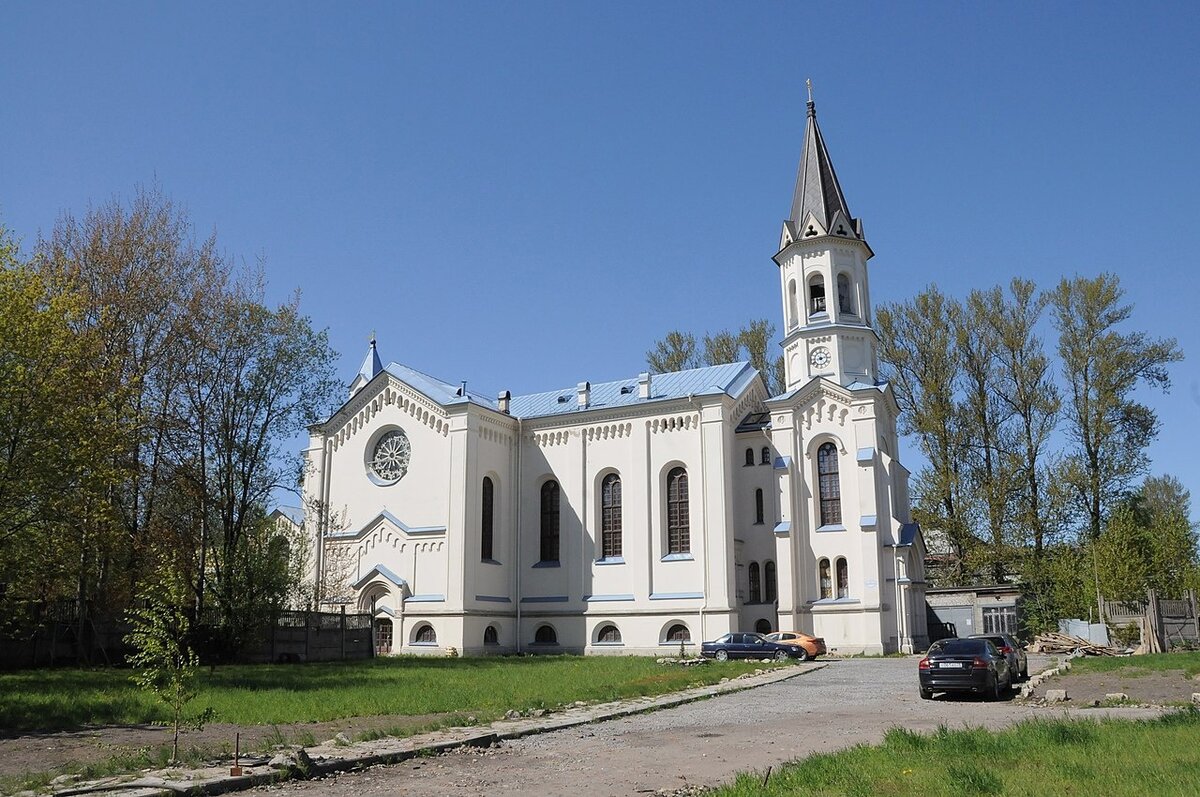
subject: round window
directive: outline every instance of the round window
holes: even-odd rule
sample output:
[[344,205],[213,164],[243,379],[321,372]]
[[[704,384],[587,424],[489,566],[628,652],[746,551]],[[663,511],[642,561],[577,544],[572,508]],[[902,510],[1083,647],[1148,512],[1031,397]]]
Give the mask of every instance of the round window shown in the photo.
[[375,443],[368,466],[369,473],[374,476],[378,483],[392,484],[403,478],[407,472],[410,459],[411,448],[409,440],[403,430],[395,429],[384,433]]

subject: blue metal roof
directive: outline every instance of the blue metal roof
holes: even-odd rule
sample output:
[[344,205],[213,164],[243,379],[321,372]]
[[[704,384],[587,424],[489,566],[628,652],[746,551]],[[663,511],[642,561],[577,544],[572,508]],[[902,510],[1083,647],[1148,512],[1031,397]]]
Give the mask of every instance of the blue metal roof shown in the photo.
[[468,390],[466,395],[462,395],[462,385],[448,383],[396,362],[391,362],[385,367],[386,371],[432,399],[445,406],[471,401],[495,409],[495,401],[477,393]]
[[757,371],[747,362],[734,363],[653,375],[651,379],[651,396],[647,399],[639,398],[638,377],[591,385],[589,406],[579,407],[577,397],[577,387],[513,397],[510,406],[512,416],[523,418],[547,417],[608,408],[640,405],[655,401],[671,400],[691,396],[705,396],[723,394],[735,396],[741,393],[757,375]]
[[[639,405],[691,396],[727,395],[736,396],[744,391],[759,373],[747,361],[653,375],[651,379],[651,395],[649,399],[640,399],[638,377],[590,385],[590,403],[586,408],[578,405],[577,386],[539,393],[511,397],[510,414],[518,418],[548,417],[608,408]],[[390,362],[384,370],[443,406],[451,406],[468,402],[496,410],[497,400],[469,390],[463,395],[462,386],[449,383],[399,363]]]

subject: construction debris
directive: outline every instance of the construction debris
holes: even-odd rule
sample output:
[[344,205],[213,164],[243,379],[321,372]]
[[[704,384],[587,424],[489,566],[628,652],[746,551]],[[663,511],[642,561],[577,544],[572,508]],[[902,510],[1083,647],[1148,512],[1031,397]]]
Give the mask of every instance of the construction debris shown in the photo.
[[1125,651],[1115,647],[1094,644],[1088,640],[1079,637],[1053,632],[1047,632],[1037,636],[1027,648],[1029,652],[1053,654],[1070,654],[1078,652],[1085,655],[1102,656],[1116,656],[1125,655]]

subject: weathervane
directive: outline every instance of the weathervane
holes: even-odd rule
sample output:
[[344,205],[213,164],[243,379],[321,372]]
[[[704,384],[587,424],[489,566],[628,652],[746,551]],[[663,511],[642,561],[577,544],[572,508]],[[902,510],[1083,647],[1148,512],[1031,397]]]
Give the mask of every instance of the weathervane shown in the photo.
[[806,79],[806,83],[808,98],[808,102],[813,103],[812,83],[811,79]]

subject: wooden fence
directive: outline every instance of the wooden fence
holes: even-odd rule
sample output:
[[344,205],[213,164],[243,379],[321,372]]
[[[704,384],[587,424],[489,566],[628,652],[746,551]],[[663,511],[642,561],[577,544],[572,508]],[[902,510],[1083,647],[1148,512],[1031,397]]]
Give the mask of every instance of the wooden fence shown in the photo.
[[1194,649],[1200,646],[1200,614],[1198,610],[1197,594],[1190,590],[1180,599],[1163,599],[1158,597],[1153,590],[1149,590],[1145,601],[1123,602],[1102,601],[1102,607],[1105,621],[1112,627],[1132,625],[1150,628],[1157,637],[1157,648],[1161,650],[1182,649]]

